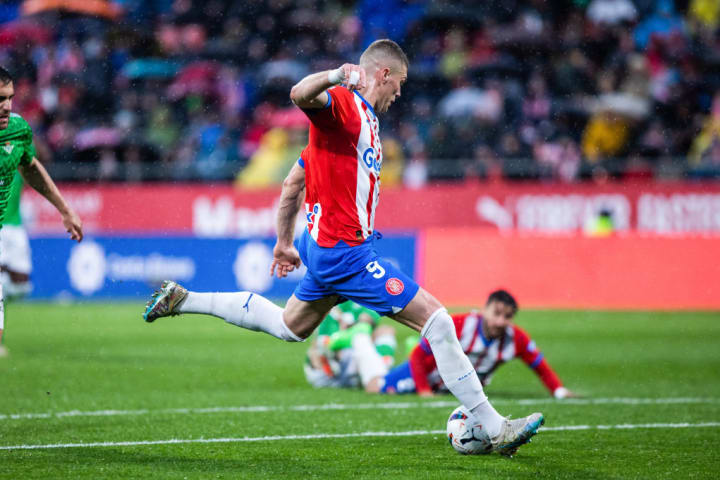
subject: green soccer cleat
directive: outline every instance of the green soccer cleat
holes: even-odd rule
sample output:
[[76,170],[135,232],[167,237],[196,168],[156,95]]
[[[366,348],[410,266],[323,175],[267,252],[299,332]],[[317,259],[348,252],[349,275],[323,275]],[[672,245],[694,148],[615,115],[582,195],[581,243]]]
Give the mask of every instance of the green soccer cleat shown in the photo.
[[175,282],[166,280],[162,284],[159,290],[155,291],[147,305],[143,317],[146,322],[151,323],[156,319],[161,317],[179,315],[179,312],[176,311],[176,307],[182,303],[187,296],[188,292],[185,288]]
[[502,431],[495,439],[492,439],[493,451],[501,455],[510,457],[514,455],[519,447],[531,441],[531,439],[537,432],[540,426],[544,424],[544,416],[540,413],[534,413],[526,417],[513,420],[505,419]]

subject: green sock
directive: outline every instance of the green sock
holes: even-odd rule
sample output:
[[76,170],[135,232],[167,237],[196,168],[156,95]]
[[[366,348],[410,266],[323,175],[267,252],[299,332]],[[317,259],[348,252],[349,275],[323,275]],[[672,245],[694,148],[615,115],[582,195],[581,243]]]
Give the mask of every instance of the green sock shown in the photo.
[[395,349],[392,345],[384,344],[377,344],[376,347],[377,352],[382,356],[385,356],[394,357],[395,353]]

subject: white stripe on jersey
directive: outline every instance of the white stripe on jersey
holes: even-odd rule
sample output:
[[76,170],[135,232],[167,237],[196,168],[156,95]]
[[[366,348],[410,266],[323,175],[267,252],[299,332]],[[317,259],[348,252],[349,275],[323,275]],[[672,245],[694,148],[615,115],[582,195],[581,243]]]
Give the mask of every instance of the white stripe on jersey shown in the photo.
[[[479,317],[475,315],[470,315],[465,318],[463,326],[460,337],[460,343],[462,348],[464,352],[467,352],[474,338],[477,334],[478,325]],[[482,340],[478,339],[480,344],[482,344]]]
[[[377,204],[379,184],[378,178],[379,174],[379,162],[378,156],[380,151],[379,122],[372,112],[365,106],[361,97],[355,94],[355,102],[361,121],[361,128],[356,148],[358,166],[357,171],[356,198],[356,208],[360,225],[364,239],[374,230],[374,211]],[[375,184],[373,190],[372,208],[370,219],[368,215],[368,202],[371,186],[371,175],[375,176]]]

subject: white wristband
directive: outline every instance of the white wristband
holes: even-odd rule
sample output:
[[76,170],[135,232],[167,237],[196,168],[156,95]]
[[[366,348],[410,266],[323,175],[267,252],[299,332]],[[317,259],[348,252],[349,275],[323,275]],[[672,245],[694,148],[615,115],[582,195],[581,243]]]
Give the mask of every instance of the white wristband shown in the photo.
[[348,80],[348,85],[350,86],[356,86],[360,78],[360,75],[358,71],[352,71]]
[[344,80],[345,74],[343,68],[339,67],[338,69],[332,70],[328,73],[328,82],[334,85],[340,84]]

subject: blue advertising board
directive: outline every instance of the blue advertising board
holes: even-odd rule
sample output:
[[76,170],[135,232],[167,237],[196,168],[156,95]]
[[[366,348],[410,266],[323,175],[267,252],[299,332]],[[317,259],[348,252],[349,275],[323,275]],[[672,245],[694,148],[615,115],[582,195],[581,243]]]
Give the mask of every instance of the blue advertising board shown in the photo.
[[[249,290],[274,299],[284,299],[290,296],[305,271],[304,266],[284,279],[272,278],[269,274],[275,238],[237,239],[214,239],[190,237],[132,237],[99,236],[86,238],[78,244],[65,238],[31,238],[33,267],[32,280],[34,287],[31,298],[45,299],[60,298],[96,298],[101,299],[144,298],[165,279],[176,280],[191,290],[202,291],[226,291]],[[414,235],[387,235],[375,244],[381,256],[393,262],[409,275],[414,277],[416,243]]]

